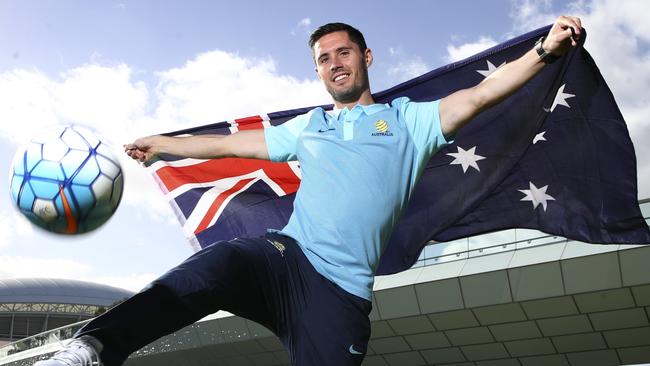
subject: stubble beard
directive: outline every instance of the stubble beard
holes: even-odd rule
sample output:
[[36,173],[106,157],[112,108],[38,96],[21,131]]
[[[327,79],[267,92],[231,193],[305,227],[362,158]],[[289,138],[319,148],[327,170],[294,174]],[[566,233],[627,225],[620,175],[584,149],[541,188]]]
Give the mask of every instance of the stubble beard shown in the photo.
[[344,104],[352,103],[358,101],[364,92],[369,89],[369,82],[367,68],[364,67],[360,69],[359,77],[360,75],[359,81],[355,83],[347,89],[343,90],[335,90],[333,86],[329,84],[326,84],[326,88],[328,92],[331,96],[334,101]]

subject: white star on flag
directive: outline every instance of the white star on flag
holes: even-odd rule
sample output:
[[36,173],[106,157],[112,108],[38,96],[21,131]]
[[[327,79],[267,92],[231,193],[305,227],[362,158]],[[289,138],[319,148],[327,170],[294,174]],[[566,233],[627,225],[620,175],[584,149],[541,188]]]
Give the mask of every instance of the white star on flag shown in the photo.
[[447,155],[454,157],[454,160],[450,164],[462,165],[464,174],[470,166],[474,168],[478,171],[480,171],[477,161],[481,160],[486,158],[475,154],[476,145],[468,150],[465,150],[457,145],[457,153],[448,153]]
[[567,84],[564,84],[559,88],[551,107],[550,106],[550,109],[543,108],[548,112],[553,112],[556,106],[558,105],[562,105],[571,108],[569,104],[567,103],[566,99],[573,97],[575,97],[576,96],[572,94],[564,93],[564,89],[566,85]]
[[533,204],[533,209],[537,208],[539,204],[542,204],[544,211],[546,211],[547,205],[547,201],[554,200],[556,199],[546,193],[548,185],[538,188],[531,182],[529,180],[529,190],[518,190],[526,195],[520,201],[531,201]]
[[488,60],[487,61],[487,70],[475,70],[479,73],[485,77],[489,76],[491,74],[495,71],[502,66],[506,64],[506,62],[504,62],[500,65],[497,67]]
[[544,136],[546,131],[542,131],[535,136],[533,140],[533,144],[535,144],[540,141],[547,141],[545,137]]

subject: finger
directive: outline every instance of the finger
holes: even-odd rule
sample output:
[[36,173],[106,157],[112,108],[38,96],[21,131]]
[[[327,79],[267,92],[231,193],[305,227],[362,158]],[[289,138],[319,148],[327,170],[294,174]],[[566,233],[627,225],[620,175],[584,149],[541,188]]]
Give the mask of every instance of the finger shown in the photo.
[[566,29],[570,27],[573,27],[576,34],[580,34],[581,32],[581,23],[579,18],[577,17],[566,16],[562,15],[564,16],[560,16],[557,20],[558,25],[563,29]]
[[572,36],[575,40],[579,39],[582,32],[582,28],[580,18],[576,17],[566,17],[565,22],[566,20],[566,26],[570,28],[574,28],[572,30],[573,33]]
[[562,42],[569,38],[572,46],[576,46],[577,42],[580,38],[580,27],[572,18],[566,17],[558,21],[558,24],[561,29],[558,33],[558,41]]
[[140,160],[143,154],[138,150],[132,150],[130,156],[135,160]]
[[582,30],[579,24],[578,23],[574,23],[574,25],[569,27],[569,28],[571,32],[571,36],[572,40],[577,41],[579,40],[581,36]]
[[582,27],[581,23],[581,19],[578,17],[572,17],[572,18],[574,21],[578,26],[578,32],[580,31]]
[[574,41],[573,36],[574,32],[571,27],[566,27],[562,26],[555,34],[555,40],[560,43],[563,43],[569,40],[572,42]]
[[569,27],[568,32],[568,37],[571,41],[571,45],[574,46],[578,45],[577,44],[577,37],[575,31],[573,27]]

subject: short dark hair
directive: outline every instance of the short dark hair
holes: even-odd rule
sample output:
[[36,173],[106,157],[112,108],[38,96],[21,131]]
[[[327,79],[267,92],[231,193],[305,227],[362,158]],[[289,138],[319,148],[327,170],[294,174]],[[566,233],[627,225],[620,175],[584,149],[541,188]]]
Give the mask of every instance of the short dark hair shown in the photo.
[[367,46],[363,34],[359,30],[347,24],[343,23],[336,22],[334,23],[329,23],[321,26],[316,29],[310,36],[308,43],[313,52],[314,44],[322,37],[330,33],[341,31],[346,31],[350,39],[351,40],[358,45],[362,53],[366,50]]

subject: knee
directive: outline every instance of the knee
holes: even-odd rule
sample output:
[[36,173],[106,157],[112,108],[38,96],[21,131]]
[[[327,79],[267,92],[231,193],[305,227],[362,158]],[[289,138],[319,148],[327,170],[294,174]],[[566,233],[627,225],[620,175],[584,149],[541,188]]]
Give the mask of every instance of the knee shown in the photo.
[[155,286],[162,287],[173,293],[177,296],[181,297],[209,290],[216,285],[228,280],[228,277],[233,275],[234,267],[241,266],[243,256],[240,249],[231,243],[226,241],[216,243],[194,254],[178,266],[173,268],[151,283],[148,287]]

